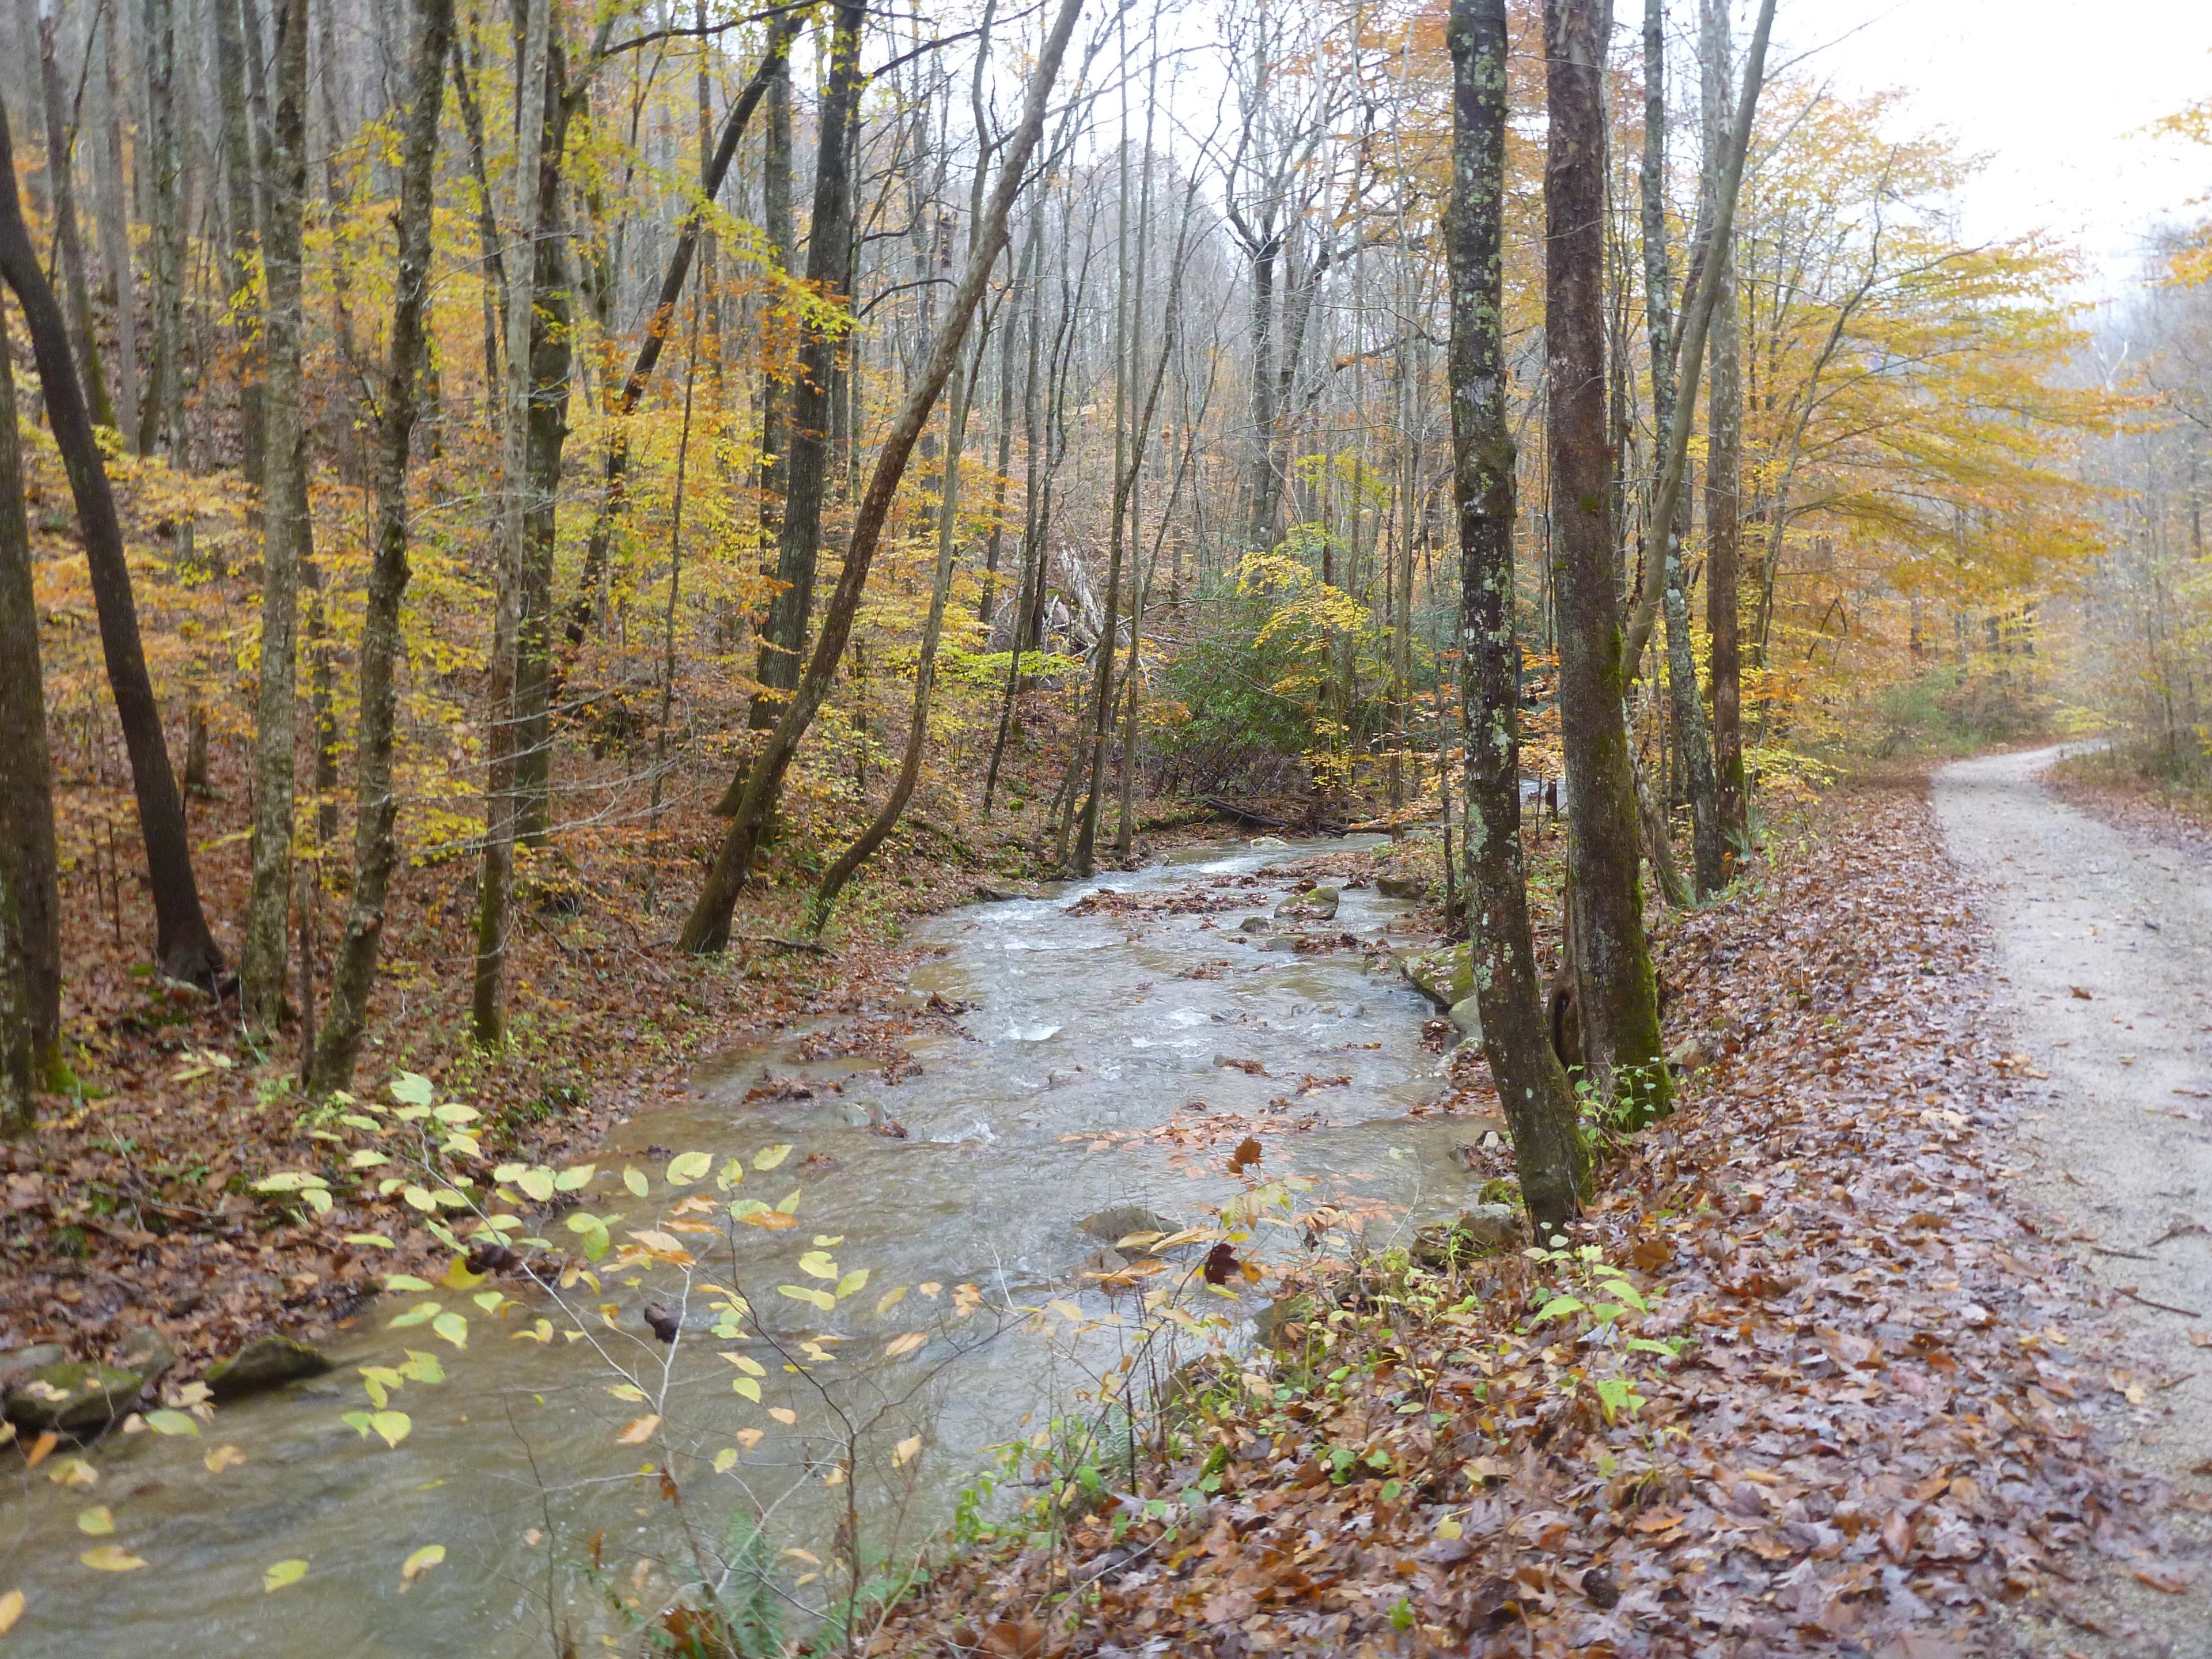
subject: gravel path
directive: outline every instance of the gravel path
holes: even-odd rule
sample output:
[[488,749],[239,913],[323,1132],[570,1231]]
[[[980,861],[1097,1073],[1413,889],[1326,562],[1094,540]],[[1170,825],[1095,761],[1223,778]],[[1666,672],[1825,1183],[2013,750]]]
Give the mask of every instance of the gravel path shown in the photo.
[[2148,1365],[2131,1381],[2145,1390],[2130,1459],[2173,1476],[2185,1489],[2212,1490],[2212,1482],[2190,1474],[2212,1458],[2212,866],[2200,857],[2136,838],[2052,798],[2038,779],[2063,747],[1961,761],[1938,773],[1932,794],[1949,849],[1976,890],[1995,945],[1996,1009],[2009,1018],[2023,1075],[2049,1079],[2025,1089],[2022,1127],[2032,1154],[2022,1194],[2079,1243],[2095,1279],[2121,1294],[2121,1311]]

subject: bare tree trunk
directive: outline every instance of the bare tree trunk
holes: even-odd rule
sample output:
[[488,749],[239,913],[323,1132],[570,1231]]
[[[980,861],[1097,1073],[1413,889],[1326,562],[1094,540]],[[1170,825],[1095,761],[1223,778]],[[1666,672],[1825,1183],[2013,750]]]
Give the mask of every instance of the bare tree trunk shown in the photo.
[[453,38],[453,0],[419,0],[401,162],[398,259],[388,372],[377,459],[375,538],[361,645],[353,881],[346,925],[333,962],[327,1009],[309,1082],[317,1095],[350,1087],[375,977],[391,876],[396,862],[396,798],[392,783],[397,664],[401,647],[399,608],[409,579],[407,485],[412,431],[417,416],[417,388],[426,356],[425,313],[429,286],[434,166],[446,62]]
[[112,304],[117,338],[117,398],[112,422],[131,446],[137,447],[140,422],[140,392],[137,356],[136,297],[128,225],[127,197],[124,174],[119,33],[122,27],[118,10],[112,6],[103,21],[106,33],[103,46],[103,118],[96,124],[99,143],[95,170],[96,217],[106,287]]
[[71,127],[57,58],[55,17],[49,12],[39,17],[40,67],[53,218],[76,356],[95,424],[112,426],[114,418],[92,323],[87,274],[75,206],[74,168],[70,149]]
[[[224,166],[229,207],[229,283],[234,295],[245,291],[253,279],[259,228],[253,181],[255,170],[246,80],[246,44],[236,0],[211,0],[216,22]],[[265,438],[264,379],[258,358],[258,326],[250,309],[240,307],[235,319],[242,458],[246,478],[258,485],[264,483]]]
[[[1660,541],[1668,563],[1664,605],[1668,687],[1674,728],[1682,761],[1692,816],[1693,872],[1698,896],[1711,896],[1727,880],[1711,743],[1698,687],[1681,558],[1689,501],[1680,495],[1671,524],[1647,534],[1647,550]],[[1664,0],[1644,0],[1644,46],[1645,117],[1641,176],[1641,212],[1648,336],[1653,391],[1653,429],[1662,435],[1670,433],[1675,404],[1671,272],[1667,243]],[[1662,482],[1655,473],[1651,490],[1655,505]]]
[[[757,678],[763,690],[755,696],[750,712],[750,728],[763,731],[776,724],[797,682],[811,617],[830,456],[830,400],[836,387],[839,341],[817,325],[806,325],[786,431],[782,508],[776,571],[779,586],[761,632]],[[865,84],[859,61],[865,7],[845,0],[835,8],[829,82],[819,118],[815,185],[806,268],[806,283],[823,302],[843,303],[850,288],[853,255],[851,154],[852,122]]]
[[[1550,1042],[1531,941],[1522,838],[1517,723],[1520,702],[1513,591],[1516,457],[1507,406],[1508,375],[1503,343],[1502,269],[1507,112],[1507,22],[1504,0],[1453,0],[1448,27],[1455,73],[1452,193],[1445,227],[1451,310],[1449,381],[1462,571],[1462,717],[1468,738],[1465,771],[1467,869],[1482,1045],[1511,1130],[1523,1200],[1541,1237],[1576,1218],[1588,1179],[1588,1156],[1578,1133],[1576,1101]],[[1449,865],[1449,787],[1444,788],[1445,836]]]
[[[857,512],[852,540],[817,641],[783,716],[735,793],[735,811],[702,890],[679,939],[681,949],[717,952],[727,944],[734,901],[750,876],[763,831],[776,806],[784,777],[823,699],[846,645],[893,497],[930,412],[954,368],[990,271],[1006,242],[1010,210],[1038,143],[1048,100],[1084,0],[1062,0],[1030,82],[1021,123],[1008,144],[984,219],[973,230],[969,260],[923,374],[885,438]],[[849,25],[856,46],[859,19]]]
[[[40,634],[25,509],[14,380],[3,316],[0,316],[0,1135],[25,1135],[35,1128],[35,1092],[47,1084],[58,1059],[60,984],[58,872],[52,780],[40,661]],[[51,19],[44,39],[51,46]]]
[[1672,1103],[1657,1012],[1656,983],[1644,926],[1637,793],[1624,714],[1632,665],[1624,649],[1609,480],[1603,302],[1606,157],[1605,46],[1610,33],[1611,0],[1545,0],[1547,98],[1546,331],[1549,489],[1556,527],[1553,566],[1559,624],[1559,702],[1569,793],[1571,945],[1586,1049],[1602,1097],[1620,1097],[1632,1122],[1663,1116]]
[[[793,173],[792,88],[787,52],[775,58],[766,88],[767,112],[763,146],[763,226],[770,254],[781,270],[787,270],[794,244]],[[786,478],[780,466],[787,447],[786,401],[789,393],[775,375],[763,370],[761,386],[760,471],[760,521],[764,544],[779,534]]]
[[256,728],[251,884],[240,975],[242,1012],[249,1024],[272,1028],[282,1016],[286,992],[287,925],[291,898],[295,786],[297,597],[300,573],[312,546],[302,390],[302,220],[307,179],[306,128],[308,0],[282,0],[276,15],[276,97],[270,169],[266,181],[267,234],[264,251],[268,294],[265,330],[268,446],[264,497],[260,658]]
[[[1709,443],[1705,501],[1708,546],[1706,581],[1719,831],[1731,852],[1747,836],[1747,801],[1741,716],[1741,650],[1739,611],[1742,389],[1733,234],[1721,237],[1710,343],[1711,379],[1708,394]],[[1734,84],[1729,14],[1724,0],[1701,0],[1706,167],[1717,176],[1723,169],[1723,153],[1735,141],[1729,105]],[[1755,94],[1759,67],[1748,68],[1745,101]],[[1754,46],[1763,48],[1765,33],[1764,15]]]
[[12,143],[3,109],[0,111],[0,273],[22,305],[51,427],[70,478],[87,553],[106,668],[129,756],[156,915],[156,961],[166,976],[215,990],[224,963],[205,921],[192,869],[182,803],[169,762],[161,715],[146,666],[125,555],[111,488],[73,363],[64,319],[22,217],[15,190]]
[[152,209],[153,305],[155,354],[153,374],[155,393],[149,410],[142,411],[141,448],[150,453],[157,440],[167,450],[171,465],[181,470],[190,465],[189,442],[184,416],[183,326],[184,253],[179,191],[182,167],[178,138],[174,83],[176,58],[173,0],[144,0]]
[[[531,507],[527,434],[532,387],[530,356],[535,258],[520,257],[507,261],[507,396],[502,462],[501,548],[486,706],[488,777],[485,850],[481,880],[472,994],[472,1033],[479,1044],[494,1046],[505,1038],[504,979],[516,821],[516,692],[518,635]],[[513,226],[535,228],[540,221],[538,155],[545,121],[550,18],[553,0],[521,0],[525,15],[516,85],[520,103]]]

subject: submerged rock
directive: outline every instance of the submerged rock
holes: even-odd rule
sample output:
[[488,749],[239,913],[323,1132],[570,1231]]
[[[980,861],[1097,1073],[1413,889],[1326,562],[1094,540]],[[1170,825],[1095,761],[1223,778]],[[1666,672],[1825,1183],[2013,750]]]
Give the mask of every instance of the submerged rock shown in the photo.
[[1377,878],[1376,885],[1380,896],[1404,900],[1418,900],[1425,895],[1428,884],[1425,879],[1417,877],[1385,874]]
[[25,1430],[36,1433],[50,1431],[75,1435],[92,1434],[137,1405],[145,1381],[137,1371],[99,1364],[66,1362],[45,1365],[8,1389],[5,1398],[5,1416]]
[[1255,915],[1243,918],[1238,924],[1239,931],[1249,934],[1265,933],[1271,931],[1272,925],[1268,919],[1261,915]]
[[1429,999],[1440,1012],[1449,1014],[1455,1006],[1468,1000],[1473,994],[1473,948],[1471,944],[1462,944],[1436,951],[1401,954],[1396,959],[1401,972],[1413,988]]
[[1340,902],[1340,890],[1333,886],[1318,886],[1288,896],[1275,906],[1275,916],[1327,921],[1334,918]]
[[320,1375],[332,1369],[334,1362],[310,1345],[282,1335],[270,1334],[255,1340],[230,1358],[218,1363],[206,1373],[204,1380],[212,1395],[221,1402],[299,1379]]
[[1081,1232],[1102,1241],[1111,1249],[1121,1238],[1140,1233],[1167,1235],[1181,1230],[1181,1224],[1139,1205],[1116,1206],[1094,1214],[1079,1224]]

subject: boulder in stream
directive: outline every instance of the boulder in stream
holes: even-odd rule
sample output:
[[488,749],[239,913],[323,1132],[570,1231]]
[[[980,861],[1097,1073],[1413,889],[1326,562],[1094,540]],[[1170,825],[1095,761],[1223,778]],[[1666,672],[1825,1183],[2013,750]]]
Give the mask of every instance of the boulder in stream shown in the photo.
[[1267,917],[1256,915],[1245,916],[1238,924],[1238,930],[1248,934],[1260,934],[1270,932],[1273,926]]
[[65,1362],[45,1365],[6,1390],[5,1415],[24,1431],[38,1434],[50,1431],[77,1436],[94,1434],[115,1418],[136,1407],[145,1381],[138,1373],[119,1367],[92,1363]]
[[332,1369],[334,1363],[313,1346],[274,1334],[255,1339],[230,1358],[218,1363],[205,1374],[204,1381],[216,1401],[224,1401],[276,1387],[291,1381],[320,1375]]
[[1276,906],[1274,915],[1279,918],[1290,917],[1328,921],[1334,918],[1340,902],[1340,890],[1334,886],[1317,886],[1286,897]]
[[1419,877],[1386,874],[1377,878],[1376,885],[1380,896],[1388,898],[1404,900],[1418,900],[1425,895],[1428,883]]
[[1428,998],[1439,1012],[1449,1014],[1456,1005],[1468,1000],[1473,994],[1473,949],[1471,944],[1462,944],[1439,951],[1401,954],[1396,959],[1401,972],[1414,988]]
[[[1152,1234],[1164,1237],[1182,1230],[1180,1223],[1134,1204],[1113,1206],[1091,1216],[1079,1224],[1079,1230],[1088,1236],[1101,1241],[1110,1249],[1118,1248],[1120,1240],[1136,1235]],[[1124,1254],[1142,1254],[1141,1249]]]

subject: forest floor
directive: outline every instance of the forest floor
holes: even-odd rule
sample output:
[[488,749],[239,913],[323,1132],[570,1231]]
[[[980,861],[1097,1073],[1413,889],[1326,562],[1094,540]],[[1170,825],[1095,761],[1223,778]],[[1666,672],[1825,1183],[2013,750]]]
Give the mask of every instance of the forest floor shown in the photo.
[[[1316,1283],[1273,1335],[1274,1356],[1189,1391],[1174,1454],[1060,1532],[951,1565],[876,1637],[871,1653],[1134,1654],[1855,1655],[1903,1659],[2212,1653],[2205,1544],[2212,1465],[2197,1462],[2187,1352],[2146,1334],[2115,1282],[2088,1268],[2053,1200],[2112,1200],[2099,1237],[2146,1246],[2167,1231],[2179,1181],[2055,1137],[2049,1083],[2094,1087],[2115,1101],[2111,1141],[2189,1129],[2191,1096],[2121,1109],[2109,1081],[2124,1072],[2100,980],[2075,1018],[2050,1013],[2021,970],[2010,890],[1973,894],[1942,829],[2018,809],[1988,831],[2016,861],[2057,810],[2004,783],[2033,765],[2010,757],[1946,774],[1941,822],[1924,776],[1835,790],[1801,823],[1777,828],[1764,866],[1719,902],[1661,927],[1672,1040],[1694,1035],[1704,1052],[1674,1117],[1609,1156],[1575,1251],[1547,1261],[1508,1251],[1422,1274],[1387,1247]],[[2079,1079],[2027,1053],[2065,1036]],[[2137,1293],[2166,1301],[2145,1263]],[[2112,917],[2091,939],[2118,949]]]

